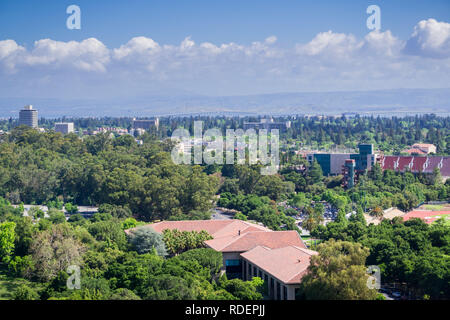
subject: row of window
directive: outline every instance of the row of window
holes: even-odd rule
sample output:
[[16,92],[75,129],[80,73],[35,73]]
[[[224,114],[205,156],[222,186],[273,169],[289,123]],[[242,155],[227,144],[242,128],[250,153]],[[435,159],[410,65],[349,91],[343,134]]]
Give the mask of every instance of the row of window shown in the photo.
[[[287,300],[287,287],[284,285],[282,285],[272,277],[270,277],[270,283],[269,281],[269,277],[267,273],[263,273],[262,270],[258,269],[256,266],[252,266],[251,264],[244,260],[243,263],[243,279],[245,280],[254,277],[259,277],[264,280],[268,287],[270,294],[271,299],[275,298],[273,293],[276,292],[276,300],[281,300],[281,287],[283,291],[283,296],[284,300]],[[276,290],[274,289],[276,285]]]

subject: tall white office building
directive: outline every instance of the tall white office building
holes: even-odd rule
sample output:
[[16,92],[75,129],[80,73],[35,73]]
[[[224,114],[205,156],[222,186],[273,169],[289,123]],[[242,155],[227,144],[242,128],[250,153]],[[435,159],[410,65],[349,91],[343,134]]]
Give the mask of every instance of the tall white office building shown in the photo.
[[20,110],[19,115],[19,125],[26,125],[35,128],[39,127],[38,126],[38,111],[34,109],[33,109],[32,105],[28,105],[23,108],[25,109]]

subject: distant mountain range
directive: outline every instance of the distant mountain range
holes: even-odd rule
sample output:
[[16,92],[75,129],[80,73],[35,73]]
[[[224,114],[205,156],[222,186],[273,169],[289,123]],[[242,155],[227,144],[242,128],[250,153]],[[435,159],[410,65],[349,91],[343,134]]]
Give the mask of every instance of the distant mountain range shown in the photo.
[[190,114],[271,114],[275,115],[296,114],[320,114],[329,115],[353,112],[361,114],[392,115],[434,113],[440,115],[450,115],[450,88],[446,89],[404,89],[369,91],[302,93],[282,93],[236,96],[209,96],[182,94],[164,95],[151,95],[143,97],[134,97],[118,99],[75,100],[32,98],[10,98],[0,97],[0,117],[18,117],[18,112],[24,105],[31,104],[39,111],[39,116],[48,118],[65,116],[74,117],[133,116],[139,117]]

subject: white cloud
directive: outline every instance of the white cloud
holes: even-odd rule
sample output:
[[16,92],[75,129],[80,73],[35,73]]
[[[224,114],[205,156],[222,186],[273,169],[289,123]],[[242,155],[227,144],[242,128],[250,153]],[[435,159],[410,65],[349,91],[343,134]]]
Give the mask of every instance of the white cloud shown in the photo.
[[274,44],[277,40],[277,37],[275,36],[271,36],[265,39],[265,43],[269,44],[270,45]]
[[404,52],[408,54],[434,58],[450,58],[450,23],[443,22],[439,22],[434,19],[421,20],[414,28],[414,31],[406,44]]
[[399,52],[404,45],[404,42],[393,36],[390,30],[388,30],[384,32],[377,31],[373,31],[366,35],[364,39],[364,43],[362,48],[366,54],[374,54],[382,56],[388,56],[392,57],[399,54]]
[[153,39],[141,36],[142,37],[135,37],[130,40],[127,44],[121,46],[117,49],[114,49],[114,57],[119,60],[138,54],[143,55],[152,55],[162,50],[158,43],[153,40]]
[[195,46],[195,42],[191,40],[191,39],[190,35],[189,37],[186,37],[182,42],[180,46],[180,51],[185,51],[190,49],[194,47]]
[[408,41],[400,40],[389,31],[374,31],[359,39],[353,35],[329,31],[317,34],[310,42],[288,48],[277,45],[277,36],[270,36],[265,39],[247,44],[227,43],[196,42],[188,36],[177,45],[160,44],[150,38],[143,36],[135,37],[116,48],[108,48],[99,40],[92,38],[80,42],[74,41],[64,42],[47,39],[36,41],[33,47],[27,50],[12,40],[0,41],[0,81],[9,81],[2,73],[15,72],[32,83],[41,82],[49,85],[62,79],[69,79],[67,71],[79,70],[78,85],[88,78],[91,83],[124,89],[135,87],[142,91],[155,87],[174,87],[204,94],[238,94],[281,91],[357,90],[408,87],[447,87],[450,80],[449,29],[450,24],[429,19],[418,23]]
[[331,31],[319,33],[315,38],[305,45],[297,45],[297,53],[301,54],[305,54],[310,56],[314,56],[323,54],[327,55],[340,56],[346,55],[359,48],[361,45],[352,34],[349,35],[341,33],[334,33],[330,30]]
[[26,51],[24,47],[20,46],[13,40],[2,40],[4,41],[0,41],[0,66],[4,66],[7,71],[10,72],[14,71],[18,56]]
[[24,63],[31,66],[49,65],[53,68],[63,68],[67,66],[86,71],[106,71],[106,65],[110,60],[110,55],[109,51],[103,43],[93,37],[80,42],[74,41],[64,42],[47,39],[43,39],[35,42],[34,49],[25,56]]

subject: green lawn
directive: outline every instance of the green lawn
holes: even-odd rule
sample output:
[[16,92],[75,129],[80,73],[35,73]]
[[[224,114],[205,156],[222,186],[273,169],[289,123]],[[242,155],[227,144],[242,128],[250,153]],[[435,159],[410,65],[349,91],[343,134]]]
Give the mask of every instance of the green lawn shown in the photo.
[[42,285],[36,285],[36,283],[31,282],[28,280],[21,278],[13,278],[7,275],[5,271],[0,268],[0,300],[11,300],[14,292],[20,285],[25,284],[34,289],[42,289]]
[[[431,217],[435,217],[437,219],[444,217],[445,219],[445,225],[450,226],[450,215],[438,215],[434,216]],[[435,220],[434,223],[436,222]]]
[[424,209],[428,210],[437,211],[441,211],[446,209],[446,206],[442,205],[433,205],[427,204],[429,205],[423,205]]

